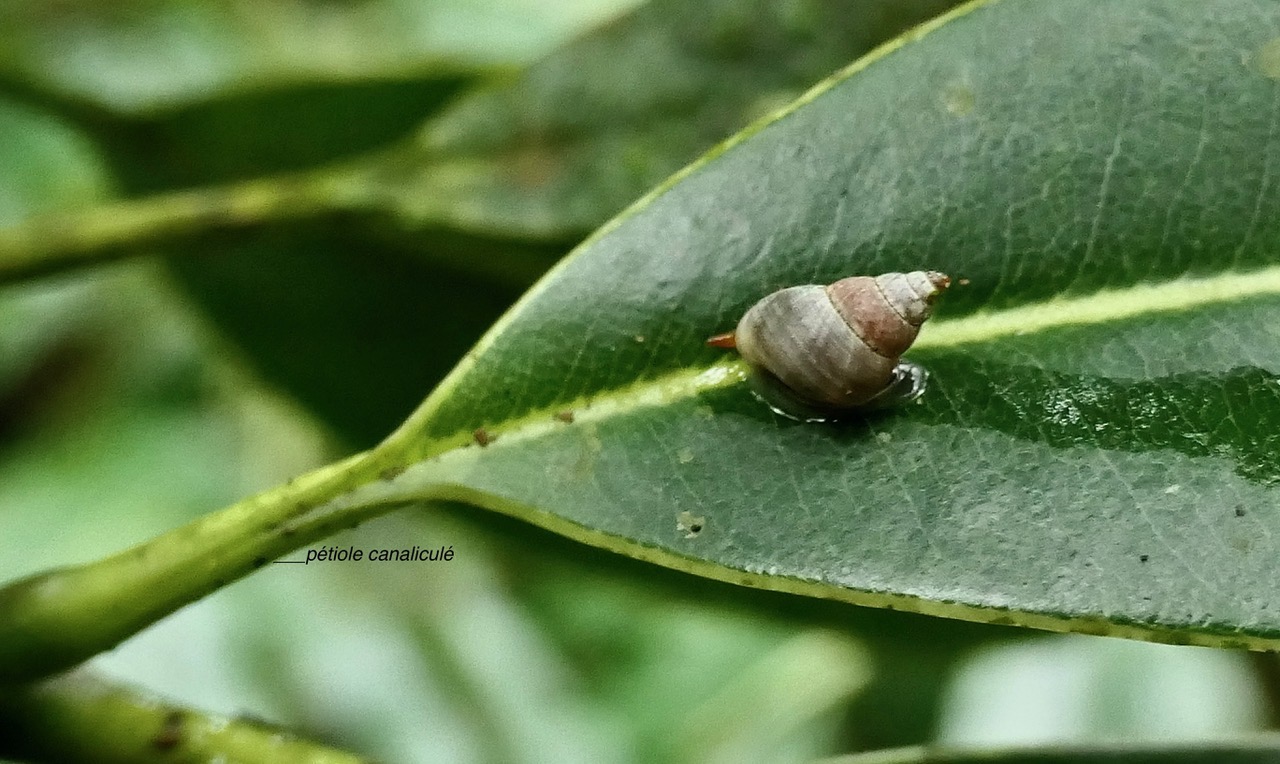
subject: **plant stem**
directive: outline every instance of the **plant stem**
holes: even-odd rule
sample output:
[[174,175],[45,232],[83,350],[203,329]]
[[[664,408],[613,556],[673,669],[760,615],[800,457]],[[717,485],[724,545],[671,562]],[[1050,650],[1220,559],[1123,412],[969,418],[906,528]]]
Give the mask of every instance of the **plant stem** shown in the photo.
[[115,645],[160,618],[249,573],[292,550],[398,506],[366,497],[355,489],[377,480],[383,461],[376,449],[332,464],[102,560],[48,571],[9,584],[0,590],[0,684],[34,680],[65,669]]
[[149,248],[219,232],[240,230],[277,222],[313,217],[359,206],[352,193],[359,195],[362,185],[352,173],[359,170],[328,169],[304,174],[260,178],[222,186],[194,189],[105,204],[75,212],[62,211],[43,215],[13,227],[0,228],[0,284],[86,264],[104,262],[144,252]]
[[216,716],[163,703],[124,687],[115,686],[79,671],[33,686],[26,686],[0,695],[0,756],[38,762],[113,764],[188,761],[219,761],[327,764],[358,764],[366,759],[295,737],[283,730],[254,721]]

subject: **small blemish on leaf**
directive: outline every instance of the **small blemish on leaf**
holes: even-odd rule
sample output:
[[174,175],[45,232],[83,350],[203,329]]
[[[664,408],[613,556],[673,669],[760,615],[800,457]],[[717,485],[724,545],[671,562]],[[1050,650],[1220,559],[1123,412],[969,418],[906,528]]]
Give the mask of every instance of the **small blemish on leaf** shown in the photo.
[[692,462],[695,457],[693,451],[689,448],[685,447],[680,449],[677,453],[677,459],[682,464],[686,464]]
[[1145,554],[1143,554],[1139,556],[1139,561],[1144,563],[1149,561],[1149,555]]
[[476,428],[473,432],[473,439],[480,447],[486,447],[496,440],[497,436],[489,432],[484,427]]
[[574,422],[575,418],[574,412],[570,410],[562,410],[553,415],[555,419],[566,424],[571,424]]
[[1246,510],[1238,507],[1234,511],[1235,517],[1244,517],[1246,514]]
[[705,526],[705,517],[701,516],[696,516],[687,511],[682,511],[677,517],[677,530],[683,534],[685,539],[691,539],[697,537],[702,531]]
[[1248,57],[1247,63],[1251,68],[1265,76],[1272,79],[1280,80],[1280,37],[1276,37],[1261,46],[1253,55]]
[[885,444],[890,443],[893,439],[891,433],[887,432],[877,432],[875,438],[880,442]]
[[1178,484],[1172,484],[1164,489],[1164,493],[1168,495],[1173,495],[1179,493],[1182,487]]
[[408,468],[404,465],[396,465],[383,469],[379,474],[379,478],[384,481],[392,481],[403,473]]

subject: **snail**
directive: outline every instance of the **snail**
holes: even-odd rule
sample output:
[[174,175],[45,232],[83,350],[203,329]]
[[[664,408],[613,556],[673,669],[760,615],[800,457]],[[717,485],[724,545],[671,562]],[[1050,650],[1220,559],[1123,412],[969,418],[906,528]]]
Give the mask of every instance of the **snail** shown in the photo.
[[765,296],[745,313],[734,331],[707,339],[711,346],[736,349],[752,368],[763,373],[768,384],[806,412],[799,418],[818,419],[828,415],[897,405],[917,398],[923,391],[926,374],[922,367],[899,359],[915,340],[923,322],[931,315],[933,300],[950,285],[950,277],[932,270],[844,278],[826,286],[810,284],[782,289]]

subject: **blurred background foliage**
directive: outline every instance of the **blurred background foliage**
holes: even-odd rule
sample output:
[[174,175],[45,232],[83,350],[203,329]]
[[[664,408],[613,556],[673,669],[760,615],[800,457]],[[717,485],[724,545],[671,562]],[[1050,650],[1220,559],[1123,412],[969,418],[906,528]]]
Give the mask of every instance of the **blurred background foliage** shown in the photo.
[[[587,233],[675,169],[873,46],[952,5],[948,2],[529,0],[10,0],[0,5],[0,227],[118,199],[278,174],[354,165],[379,182],[373,204],[235,232],[195,236],[121,262],[0,288],[0,575],[6,578],[105,555],[377,440],[400,421],[519,293]],[[475,762],[804,761],[827,754],[907,744],[1202,739],[1266,727],[1262,691],[1241,654],[1090,638],[1041,635],[742,590],[613,557],[463,506],[396,514],[333,539],[332,544],[454,546],[451,564],[273,566],[168,618],[92,663],[96,670],[199,708],[268,719],[387,761]]]

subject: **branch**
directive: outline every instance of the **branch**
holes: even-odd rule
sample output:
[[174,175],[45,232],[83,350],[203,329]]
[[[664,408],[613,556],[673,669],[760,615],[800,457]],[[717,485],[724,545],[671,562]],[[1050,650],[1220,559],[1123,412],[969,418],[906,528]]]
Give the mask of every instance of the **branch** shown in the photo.
[[87,264],[110,261],[158,246],[224,232],[242,230],[277,222],[315,217],[339,211],[360,209],[366,187],[359,166],[345,169],[327,169],[304,174],[261,178],[217,187],[182,191],[105,204],[76,212],[49,213],[8,228],[0,228],[0,284]]
[[115,686],[79,671],[41,684],[0,693],[0,757],[61,764],[139,764],[181,761],[218,761],[325,764],[359,764],[368,760],[293,736],[290,732],[254,721],[212,715],[163,703],[125,687]]
[[100,561],[56,569],[14,582],[0,589],[0,684],[35,680],[66,669],[116,644],[162,617],[259,568],[283,554],[409,502],[405,499],[389,500],[356,489],[377,481],[385,472],[387,458],[375,450],[327,466]]

